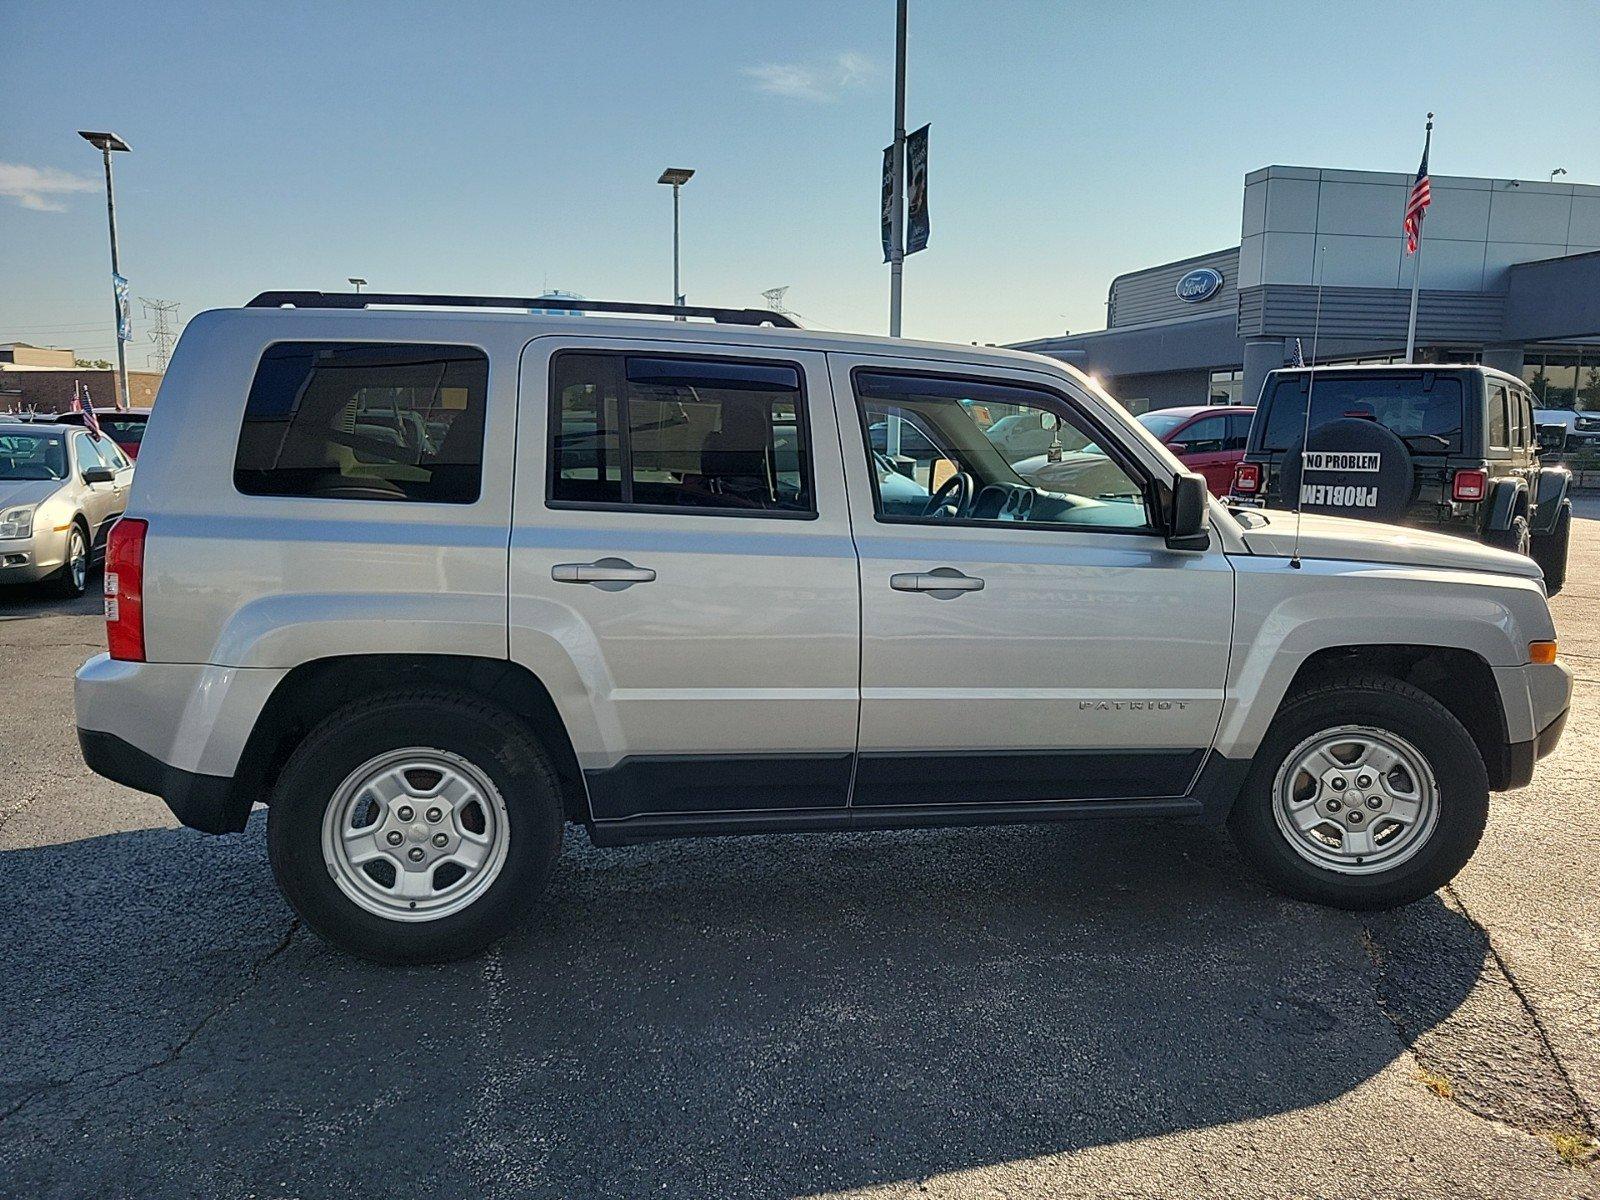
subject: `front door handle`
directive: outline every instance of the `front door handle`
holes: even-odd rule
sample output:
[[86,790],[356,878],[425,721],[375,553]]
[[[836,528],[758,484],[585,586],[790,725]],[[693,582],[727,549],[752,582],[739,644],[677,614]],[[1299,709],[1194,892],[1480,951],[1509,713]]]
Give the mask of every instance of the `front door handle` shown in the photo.
[[638,583],[652,582],[658,577],[653,569],[637,567],[624,559],[608,557],[590,563],[575,563],[557,564],[552,567],[551,576],[554,581],[562,583],[589,584],[606,591],[618,591]]
[[968,576],[955,568],[939,567],[927,572],[894,573],[890,578],[890,585],[893,590],[924,593],[939,599],[952,599],[963,593],[982,590],[986,584],[982,578]]

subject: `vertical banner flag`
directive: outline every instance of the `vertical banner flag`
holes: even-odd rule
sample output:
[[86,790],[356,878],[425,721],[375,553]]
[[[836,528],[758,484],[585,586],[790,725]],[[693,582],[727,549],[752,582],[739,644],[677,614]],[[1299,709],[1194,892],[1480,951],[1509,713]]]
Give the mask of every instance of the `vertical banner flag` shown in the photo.
[[926,248],[930,229],[928,205],[928,145],[929,125],[924,126],[906,136],[907,166],[907,198],[908,204],[906,253],[911,254]]
[[118,311],[118,321],[117,336],[120,341],[126,342],[132,339],[131,322],[131,311],[128,280],[119,274],[113,273],[113,281]]
[[890,262],[892,257],[893,215],[894,197],[893,182],[894,145],[884,149],[882,185],[881,221],[884,262]]

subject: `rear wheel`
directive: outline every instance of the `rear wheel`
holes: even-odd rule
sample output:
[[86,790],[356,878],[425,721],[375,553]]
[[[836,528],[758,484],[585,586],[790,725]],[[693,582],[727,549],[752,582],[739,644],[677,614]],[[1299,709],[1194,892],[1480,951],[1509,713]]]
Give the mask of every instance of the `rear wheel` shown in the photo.
[[1365,676],[1334,680],[1303,690],[1286,701],[1260,749],[1246,785],[1230,816],[1230,830],[1244,855],[1270,885],[1287,895],[1345,909],[1394,908],[1427,896],[1451,880],[1475,851],[1487,818],[1489,785],[1480,753],[1466,730],[1441,704],[1413,686],[1385,676]]
[[1486,531],[1483,539],[1486,544],[1526,556],[1530,555],[1532,542],[1530,524],[1524,515],[1516,515],[1507,529]]
[[395,963],[442,961],[474,954],[508,931],[522,905],[542,891],[559,850],[563,823],[559,786],[549,758],[537,740],[510,714],[470,696],[451,693],[392,693],[353,703],[319,724],[287,762],[273,793],[268,820],[269,856],[280,887],[298,913],[322,938],[360,957]]
[[1543,571],[1547,595],[1553,596],[1561,590],[1564,585],[1567,569],[1572,518],[1570,501],[1563,504],[1554,529],[1550,534],[1533,538],[1531,554]]

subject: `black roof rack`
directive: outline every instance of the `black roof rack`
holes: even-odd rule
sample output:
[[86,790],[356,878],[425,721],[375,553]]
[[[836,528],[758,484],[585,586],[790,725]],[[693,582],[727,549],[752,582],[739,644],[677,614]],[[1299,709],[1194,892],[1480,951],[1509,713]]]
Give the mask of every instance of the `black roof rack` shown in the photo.
[[588,300],[569,297],[523,297],[364,292],[268,291],[255,296],[245,307],[260,308],[293,307],[297,308],[354,309],[374,307],[492,308],[591,312],[710,318],[718,323],[750,326],[769,325],[784,328],[801,328],[793,319],[783,314],[766,310]]

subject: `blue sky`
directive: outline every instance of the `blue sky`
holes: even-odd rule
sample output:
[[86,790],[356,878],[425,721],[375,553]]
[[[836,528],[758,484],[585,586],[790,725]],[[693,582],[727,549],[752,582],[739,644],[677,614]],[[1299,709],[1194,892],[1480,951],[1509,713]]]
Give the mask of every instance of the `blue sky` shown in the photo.
[[[670,194],[653,180],[668,164],[697,168],[684,193],[684,288],[691,301],[754,306],[765,288],[790,284],[789,304],[815,326],[883,331],[887,288],[877,225],[880,154],[891,133],[893,0],[589,3],[83,3],[7,0],[0,93],[0,342],[14,338],[110,355],[107,252],[98,158],[73,131],[109,127],[135,149],[116,161],[123,267],[135,294],[179,301],[181,318],[276,287],[341,288],[356,274],[381,289],[528,293],[556,287],[592,297],[667,300],[670,294]],[[1006,341],[1102,326],[1107,283],[1122,271],[1235,243],[1244,173],[1270,163],[1407,171],[1416,167],[1424,111],[1437,110],[1434,172],[1539,179],[1564,166],[1570,181],[1599,182],[1600,11],[1594,3],[1066,4],[912,0],[908,126],[931,122],[931,247],[907,261],[905,333],[956,341]],[[129,363],[142,367],[150,346],[138,340]]]

